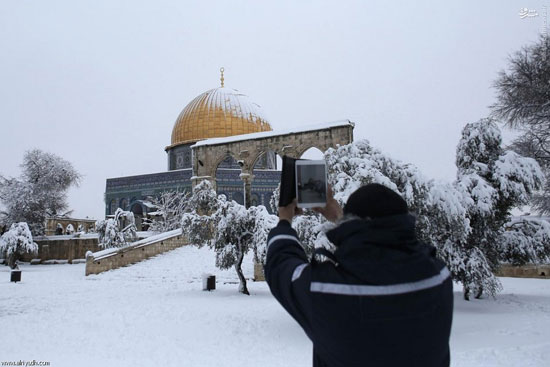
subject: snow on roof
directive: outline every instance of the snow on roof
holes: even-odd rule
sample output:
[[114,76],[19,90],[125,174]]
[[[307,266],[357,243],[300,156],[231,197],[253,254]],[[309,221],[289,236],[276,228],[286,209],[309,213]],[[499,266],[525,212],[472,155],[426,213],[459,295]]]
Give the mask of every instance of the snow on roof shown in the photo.
[[102,259],[124,251],[129,249],[138,248],[148,245],[152,243],[168,239],[182,234],[182,228],[170,231],[151,236],[142,240],[134,242],[124,247],[112,248],[107,249],[93,253],[94,260]]
[[354,127],[354,123],[349,120],[340,120],[340,121],[318,124],[308,125],[287,129],[263,132],[239,135],[219,138],[206,139],[198,142],[191,146],[192,147],[215,145],[247,140],[249,140],[289,134],[328,129],[334,127],[350,125]]
[[255,123],[258,118],[263,120],[268,121],[263,112],[261,106],[256,103],[252,102],[248,96],[233,88],[220,87],[218,88],[212,89],[198,96],[184,109],[183,114],[185,114],[187,109],[191,110],[195,109],[200,102],[203,102],[209,110],[220,108],[226,114],[247,119],[252,119]]

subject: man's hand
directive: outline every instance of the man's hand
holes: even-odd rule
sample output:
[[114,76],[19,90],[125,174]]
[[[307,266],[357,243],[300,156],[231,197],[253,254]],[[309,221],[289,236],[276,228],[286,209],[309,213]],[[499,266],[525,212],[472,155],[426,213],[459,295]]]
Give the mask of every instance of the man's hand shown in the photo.
[[303,214],[303,210],[302,209],[297,207],[297,199],[294,199],[292,203],[284,207],[279,207],[278,210],[278,215],[280,220],[285,220],[291,223],[294,216],[297,215]]
[[314,211],[319,213],[323,215],[328,221],[335,222],[340,219],[343,215],[343,211],[341,207],[338,202],[334,199],[332,189],[329,184],[327,188],[327,203],[325,207],[312,208]]

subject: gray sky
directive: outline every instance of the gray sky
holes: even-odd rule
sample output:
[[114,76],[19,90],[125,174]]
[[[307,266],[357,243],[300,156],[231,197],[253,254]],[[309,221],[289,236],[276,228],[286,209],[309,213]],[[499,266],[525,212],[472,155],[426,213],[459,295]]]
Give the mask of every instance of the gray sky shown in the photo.
[[[0,5],[0,158],[0,174],[17,177],[24,152],[36,147],[59,155],[72,162],[84,176],[81,186],[70,191],[69,201],[75,216],[103,218],[105,178],[166,171],[165,146],[169,145],[173,123],[185,105],[200,93],[219,86],[219,67],[225,66],[225,85],[240,90],[262,106],[274,129],[348,118],[356,123],[355,139],[365,138],[394,158],[415,164],[428,177],[451,180],[455,177],[455,150],[462,126],[486,116],[495,97],[491,84],[511,53],[536,40],[542,29],[544,1],[346,1],[118,1],[110,0],[80,1],[1,0]],[[522,7],[538,11],[539,16],[521,19],[518,12]]]

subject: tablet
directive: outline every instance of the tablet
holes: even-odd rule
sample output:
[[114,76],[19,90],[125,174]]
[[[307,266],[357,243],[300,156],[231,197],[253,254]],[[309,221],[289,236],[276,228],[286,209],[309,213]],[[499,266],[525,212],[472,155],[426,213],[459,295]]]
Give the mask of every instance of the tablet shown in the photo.
[[280,188],[279,207],[284,207],[292,203],[292,202],[296,197],[295,169],[295,164],[297,159],[284,155],[282,159],[282,168]]
[[327,199],[327,173],[326,162],[323,160],[296,160],[295,165],[296,191],[297,197],[297,206],[300,208],[304,208],[325,207]]

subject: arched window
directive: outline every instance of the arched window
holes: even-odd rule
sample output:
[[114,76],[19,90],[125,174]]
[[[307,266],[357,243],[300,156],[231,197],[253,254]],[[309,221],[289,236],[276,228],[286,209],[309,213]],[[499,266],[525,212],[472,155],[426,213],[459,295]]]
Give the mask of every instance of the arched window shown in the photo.
[[124,198],[120,200],[120,202],[119,206],[122,210],[127,211],[128,209],[128,200],[125,198]]

